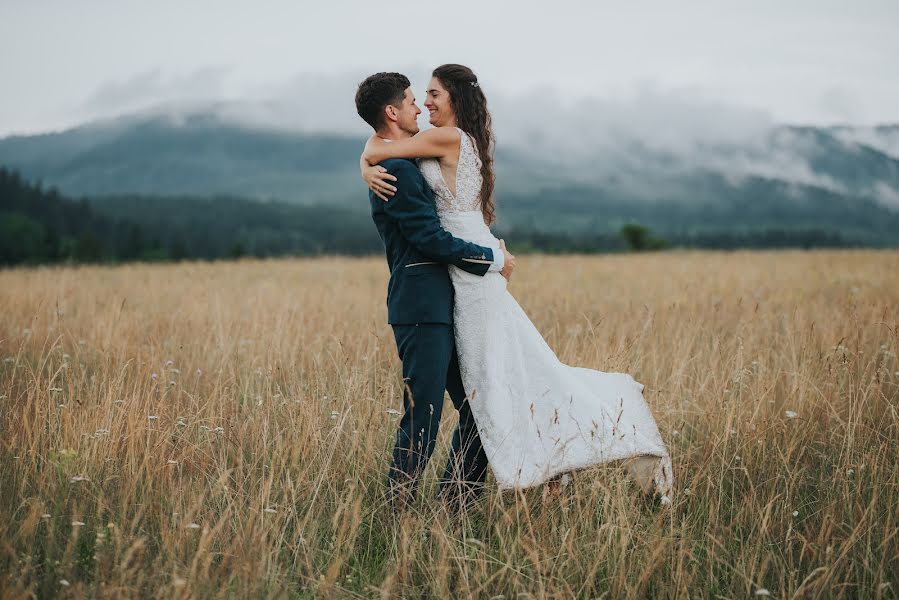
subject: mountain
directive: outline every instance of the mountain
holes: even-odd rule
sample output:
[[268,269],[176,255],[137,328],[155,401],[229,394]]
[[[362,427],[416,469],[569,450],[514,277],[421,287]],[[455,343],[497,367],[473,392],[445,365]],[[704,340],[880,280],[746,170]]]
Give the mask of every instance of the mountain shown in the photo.
[[0,141],[0,164],[18,169],[26,178],[39,179],[70,194],[95,196],[121,193],[217,195],[233,195],[263,198],[277,198],[306,205],[346,198],[359,189],[356,164],[363,141],[333,136],[301,136],[269,130],[254,130],[223,123],[212,115],[196,114],[182,118],[159,115],[142,118],[128,118],[84,126],[59,133],[25,137],[10,137]]
[[[607,135],[591,130],[569,145],[565,141],[499,146],[497,157],[497,193],[502,229],[525,229],[562,235],[613,231],[625,222],[638,221],[665,235],[689,235],[706,232],[749,232],[772,228],[831,232],[862,244],[899,245],[899,125],[864,128],[775,126],[738,140],[698,140],[678,145],[656,143],[653,138],[629,136],[626,131]],[[0,139],[0,164],[20,171],[23,177],[57,187],[67,195],[237,196],[313,206],[343,207],[363,214],[368,209],[357,166],[363,140],[343,135],[312,134],[250,125],[212,111],[197,110],[179,113],[147,113],[99,122],[56,133]]]

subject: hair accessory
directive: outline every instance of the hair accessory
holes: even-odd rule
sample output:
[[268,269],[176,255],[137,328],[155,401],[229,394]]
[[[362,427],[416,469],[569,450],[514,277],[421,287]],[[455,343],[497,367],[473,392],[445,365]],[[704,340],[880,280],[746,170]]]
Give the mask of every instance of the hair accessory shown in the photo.
[[469,83],[474,87],[478,88],[479,87],[479,83],[476,81],[471,82]]

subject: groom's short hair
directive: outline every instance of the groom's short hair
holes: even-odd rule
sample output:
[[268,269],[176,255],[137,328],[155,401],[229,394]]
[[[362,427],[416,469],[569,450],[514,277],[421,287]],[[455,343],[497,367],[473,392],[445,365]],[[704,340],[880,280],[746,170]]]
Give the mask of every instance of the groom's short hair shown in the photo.
[[411,84],[408,78],[400,73],[390,72],[379,72],[368,77],[359,85],[355,98],[357,113],[376,131],[385,125],[384,116],[384,108],[389,105],[400,107],[405,95],[405,91]]

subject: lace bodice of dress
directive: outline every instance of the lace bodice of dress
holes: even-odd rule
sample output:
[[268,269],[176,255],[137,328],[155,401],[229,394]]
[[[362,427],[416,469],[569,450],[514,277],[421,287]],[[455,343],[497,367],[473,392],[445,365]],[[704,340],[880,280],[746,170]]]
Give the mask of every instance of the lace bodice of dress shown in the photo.
[[457,127],[461,137],[459,157],[456,174],[456,194],[452,194],[443,176],[439,160],[434,158],[424,159],[419,159],[418,164],[425,179],[434,191],[438,213],[477,211],[481,210],[480,195],[482,180],[480,172],[481,162],[473,141],[470,136]]

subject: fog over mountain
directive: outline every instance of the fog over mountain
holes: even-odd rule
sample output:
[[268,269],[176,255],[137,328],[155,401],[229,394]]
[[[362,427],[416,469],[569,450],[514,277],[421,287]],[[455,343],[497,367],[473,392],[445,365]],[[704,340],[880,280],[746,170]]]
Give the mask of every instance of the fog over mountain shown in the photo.
[[[754,176],[823,188],[837,193],[867,196],[890,207],[899,207],[899,197],[895,161],[899,159],[899,128],[892,126],[793,127],[775,121],[767,111],[728,104],[699,89],[667,89],[648,84],[603,98],[568,95],[557,88],[546,86],[518,94],[492,92],[486,85],[498,140],[498,155],[511,172],[498,186],[516,190],[558,180],[592,185],[613,180],[632,180],[634,190],[643,182],[700,171],[711,171],[733,179]],[[266,85],[240,98],[209,100],[226,96],[226,71],[219,69],[203,69],[186,78],[164,78],[155,71],[97,89],[84,108],[89,115],[124,109],[126,116],[111,123],[163,116],[172,128],[201,115],[227,125],[262,131],[347,137],[363,140],[371,132],[356,114],[353,102],[355,87],[364,74],[301,74],[283,83]],[[281,195],[280,188],[254,193]],[[147,107],[148,98],[164,99]],[[426,76],[410,68],[422,82]],[[424,90],[417,90],[421,106]],[[425,113],[419,122],[427,128]]]
[[[793,126],[776,122],[764,111],[725,104],[694,90],[668,90],[648,85],[616,98],[568,98],[551,88],[516,95],[490,94],[497,138],[498,199],[505,222],[559,231],[604,228],[632,219],[648,221],[657,229],[694,230],[712,226],[739,229],[758,227],[814,227],[844,231],[854,211],[862,211],[875,227],[876,240],[899,239],[899,219],[894,236],[889,227],[899,216],[899,126]],[[0,139],[0,163],[70,194],[229,195],[281,200],[308,205],[326,204],[366,210],[365,191],[358,176],[358,155],[369,132],[353,106],[354,79],[309,75],[279,87],[260,90],[257,97],[215,101],[180,97],[56,133]],[[136,81],[131,89],[106,89],[91,101],[98,106],[128,106],[149,83]],[[664,211],[647,213],[638,206],[665,206]],[[853,235],[867,236],[867,225],[858,224]]]

